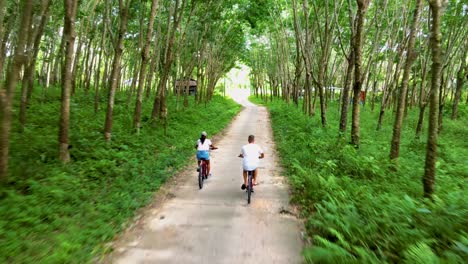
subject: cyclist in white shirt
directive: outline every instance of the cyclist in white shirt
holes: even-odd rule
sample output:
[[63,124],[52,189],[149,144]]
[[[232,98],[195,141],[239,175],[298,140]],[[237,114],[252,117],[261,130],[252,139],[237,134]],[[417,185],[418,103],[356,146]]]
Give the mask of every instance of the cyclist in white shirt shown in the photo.
[[248,135],[248,143],[241,148],[241,152],[238,157],[243,158],[243,176],[244,182],[241,187],[242,190],[246,189],[247,183],[247,171],[254,171],[253,176],[253,184],[257,186],[257,181],[258,169],[259,159],[264,158],[264,153],[262,149],[259,145],[255,144],[255,139],[254,135]]
[[206,138],[207,134],[204,130],[201,134],[200,139],[197,140],[197,145],[196,143],[195,147],[197,150],[197,164],[198,162],[197,172],[200,165],[201,158],[202,159],[206,160],[207,166],[207,171],[209,176],[210,174],[210,156],[209,151],[213,149],[218,149],[212,144],[211,140]]

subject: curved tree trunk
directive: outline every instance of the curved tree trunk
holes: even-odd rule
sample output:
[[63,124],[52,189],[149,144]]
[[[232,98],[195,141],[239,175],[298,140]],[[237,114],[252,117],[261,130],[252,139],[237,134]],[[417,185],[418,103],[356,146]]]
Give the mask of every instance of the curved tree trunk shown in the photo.
[[133,125],[138,134],[141,124],[141,112],[143,92],[143,88],[145,83],[145,79],[147,71],[147,67],[149,56],[149,50],[152,36],[154,20],[156,12],[158,5],[158,0],[153,0],[151,6],[149,22],[147,30],[146,39],[143,47],[141,51],[141,58],[142,58],[140,67],[139,78],[137,94],[134,116]]
[[345,132],[346,130],[348,118],[349,100],[351,81],[352,83],[352,75],[354,67],[354,56],[352,50],[351,50],[349,55],[350,59],[348,61],[347,70],[345,79],[345,83],[342,94],[341,109],[340,118],[339,131],[341,132]]
[[167,44],[165,60],[163,70],[161,77],[159,81],[158,90],[158,94],[155,99],[152,111],[151,120],[155,121],[160,113],[164,123],[165,129],[167,128],[167,112],[166,97],[167,83],[169,76],[170,69],[172,65],[173,59],[173,51],[175,42],[176,32],[183,17],[183,12],[185,5],[186,1],[182,0],[181,8],[179,5],[179,0],[176,0],[174,10],[174,20]]
[[431,91],[429,103],[429,125],[427,147],[425,166],[425,170],[423,178],[424,197],[431,197],[434,191],[435,179],[435,168],[437,147],[438,125],[438,110],[439,104],[438,99],[441,79],[440,78],[442,65],[441,60],[441,35],[440,28],[442,13],[442,0],[431,0],[429,2],[432,14],[431,32],[430,43],[432,53],[431,84]]
[[[4,72],[4,68],[6,60],[6,49],[10,33],[11,33],[13,25],[13,22],[11,22],[16,20],[10,18],[7,24],[7,27],[5,31],[4,29],[3,35],[1,39],[0,48],[0,80],[3,80]],[[1,82],[0,84],[0,88],[2,86]]]
[[[10,33],[6,32],[5,31],[4,23],[5,7],[5,0],[0,0],[0,40],[4,39],[4,34],[6,35]],[[0,44],[0,80],[2,80],[3,64],[4,59],[3,50],[4,50],[3,46],[3,42],[1,43]],[[0,83],[0,90],[2,85]]]
[[402,83],[395,120],[393,128],[393,133],[391,142],[390,159],[395,159],[399,157],[401,130],[405,108],[406,102],[408,84],[409,80],[409,76],[411,72],[411,67],[413,63],[415,55],[413,50],[414,48],[416,37],[416,33],[418,29],[418,23],[420,14],[422,7],[422,0],[416,0],[416,4],[413,17],[413,22],[411,26],[410,32],[409,43],[408,43],[406,59]]
[[348,64],[347,69],[344,86],[342,93],[341,100],[342,98],[341,105],[339,131],[343,133],[346,131],[348,120],[349,103],[350,93],[350,89],[352,82],[354,67],[354,61],[355,59],[353,46],[355,34],[355,20],[352,8],[351,0],[348,1],[349,25],[351,29],[350,44],[349,54],[346,59]]
[[121,59],[123,51],[123,46],[124,36],[127,29],[128,11],[131,0],[127,0],[127,2],[124,6],[123,0],[119,0],[119,8],[120,22],[118,36],[116,41],[114,45],[114,57],[113,59],[111,75],[109,83],[109,88],[107,109],[104,130],[104,136],[106,141],[110,141],[111,137],[112,126],[113,120],[113,109],[114,105],[115,95],[119,81],[119,73],[121,69]]
[[461,98],[462,88],[468,73],[468,68],[466,62],[467,53],[468,47],[468,39],[466,39],[465,42],[465,50],[461,58],[462,59],[462,63],[459,70],[457,74],[456,83],[456,90],[453,103],[452,110],[451,118],[452,120],[457,119],[458,111],[458,105]]
[[78,0],[64,0],[65,11],[64,18],[64,33],[65,59],[62,71],[62,84],[61,107],[61,111],[59,133],[59,157],[62,162],[66,163],[70,161],[69,146],[70,101],[70,97],[72,86],[72,65],[75,40],[75,20],[78,2]]
[[20,75],[20,71],[25,61],[25,50],[28,33],[30,28],[29,19],[32,14],[33,4],[34,0],[22,0],[22,6],[21,23],[18,32],[18,39],[11,63],[9,65],[6,77],[5,90],[0,90],[0,179],[5,179],[8,173],[9,136],[10,135],[12,112],[12,108],[14,93]]
[[356,33],[353,46],[355,58],[355,69],[353,89],[353,102],[352,119],[351,140],[351,144],[358,148],[360,145],[360,111],[359,102],[362,83],[361,63],[362,59],[362,44],[364,24],[364,19],[370,0],[357,0],[358,8],[356,27]]
[[[99,96],[101,85],[106,82],[105,81],[106,76],[107,72],[107,62],[108,61],[103,58],[103,54],[105,54],[104,50],[107,49],[105,39],[106,41],[107,34],[107,30],[109,23],[109,7],[108,0],[106,0],[104,4],[104,15],[102,33],[100,45],[101,46],[99,52],[99,58],[96,75],[95,80],[95,84],[94,107],[94,112],[97,113],[99,109]],[[101,65],[103,60],[107,61],[106,62],[104,66],[104,71],[102,81],[101,78]]]
[[[428,95],[430,93],[426,93],[425,88],[426,90],[425,83],[425,82],[427,74],[427,64],[428,60],[425,61],[425,62],[421,64],[422,71],[421,74],[421,79],[419,95],[419,116],[415,133],[415,138],[418,139],[420,138],[423,128],[423,123],[425,110],[427,105]],[[428,55],[424,57],[429,57]]]
[[44,0],[42,4],[41,20],[34,34],[34,42],[32,50],[32,54],[30,58],[29,64],[26,68],[24,74],[22,85],[22,89],[20,107],[19,118],[21,129],[23,129],[26,122],[26,112],[29,101],[33,91],[34,85],[34,80],[35,68],[40,45],[41,41],[44,31],[45,25],[49,16],[49,12],[51,3],[51,0]]

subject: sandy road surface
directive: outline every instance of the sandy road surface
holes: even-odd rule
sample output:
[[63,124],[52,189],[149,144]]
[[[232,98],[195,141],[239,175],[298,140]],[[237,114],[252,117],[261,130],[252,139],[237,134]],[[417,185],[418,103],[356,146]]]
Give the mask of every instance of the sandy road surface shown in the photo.
[[[109,263],[280,263],[302,263],[301,253],[302,245],[300,234],[301,225],[297,219],[284,211],[289,211],[287,186],[279,168],[272,137],[270,122],[266,109],[249,103],[246,99],[247,94],[235,94],[234,99],[246,106],[225,131],[223,136],[213,142],[219,149],[212,152],[212,177],[207,180],[202,190],[198,189],[195,163],[179,175],[177,181],[164,195],[164,202],[156,201],[143,212],[141,218],[115,242],[114,251],[104,262]],[[247,205],[245,192],[241,190],[241,159],[236,157],[239,153],[242,145],[247,143],[248,134],[255,134],[257,143],[263,147],[266,157],[260,164],[259,184],[255,190],[251,204]]]

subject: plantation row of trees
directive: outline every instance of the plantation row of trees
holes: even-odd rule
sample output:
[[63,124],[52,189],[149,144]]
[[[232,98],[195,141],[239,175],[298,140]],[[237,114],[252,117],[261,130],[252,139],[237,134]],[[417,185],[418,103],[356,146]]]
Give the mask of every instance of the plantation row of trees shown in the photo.
[[[302,111],[311,116],[315,115],[318,102],[322,127],[327,127],[327,114],[329,103],[336,98],[340,99],[339,109],[340,117],[339,130],[341,134],[347,130],[348,112],[351,111],[351,144],[360,147],[360,112],[362,107],[370,107],[371,112],[380,106],[376,129],[380,130],[386,112],[391,109],[395,114],[389,158],[396,161],[399,156],[401,133],[406,114],[411,108],[419,107],[419,119],[415,134],[418,139],[421,134],[426,109],[429,105],[428,121],[429,125],[425,171],[423,179],[425,196],[430,197],[434,190],[435,169],[438,133],[443,129],[443,114],[450,105],[451,119],[457,119],[458,104],[463,103],[462,96],[468,73],[467,59],[468,41],[468,5],[463,1],[422,0],[404,1],[375,1],[367,0],[311,1],[292,0],[288,1],[260,1],[258,5],[263,6],[266,23],[257,25],[258,33],[251,47],[251,53],[247,61],[252,70],[251,79],[255,93],[266,98],[280,97],[299,106],[300,98],[303,98]],[[334,93],[339,90],[339,97]]]
[[[103,123],[105,140],[111,140],[116,91],[122,91],[128,93],[126,103],[133,113],[133,128],[137,134],[142,124],[142,100],[154,100],[150,117],[151,122],[159,121],[163,128],[167,126],[167,95],[173,91],[184,107],[188,105],[188,86],[183,91],[171,89],[176,80],[188,80],[192,77],[198,81],[198,92],[195,99],[199,103],[209,101],[220,78],[234,66],[245,45],[244,29],[248,26],[246,16],[250,7],[246,1],[146,0],[66,0],[62,1],[42,0],[0,0],[0,121],[1,125],[0,140],[0,178],[6,178],[8,173],[8,160],[10,132],[16,121],[22,131],[28,123],[28,109],[33,94],[44,97],[50,89],[61,88],[61,109],[57,116],[60,120],[59,131],[60,158],[64,163],[70,160],[69,147],[70,101],[77,92],[82,92],[94,98],[94,112],[106,110],[106,117]],[[103,106],[100,99],[101,90],[108,95]],[[14,104],[19,99],[19,105]]]

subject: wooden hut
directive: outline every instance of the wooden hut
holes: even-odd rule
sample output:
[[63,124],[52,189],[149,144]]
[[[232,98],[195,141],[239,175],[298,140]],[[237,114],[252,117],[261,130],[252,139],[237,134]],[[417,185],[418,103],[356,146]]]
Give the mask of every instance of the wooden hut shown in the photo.
[[176,80],[175,83],[175,92],[180,94],[184,94],[185,91],[188,91],[188,94],[191,95],[196,95],[197,93],[197,81],[193,79],[189,79],[191,80]]

